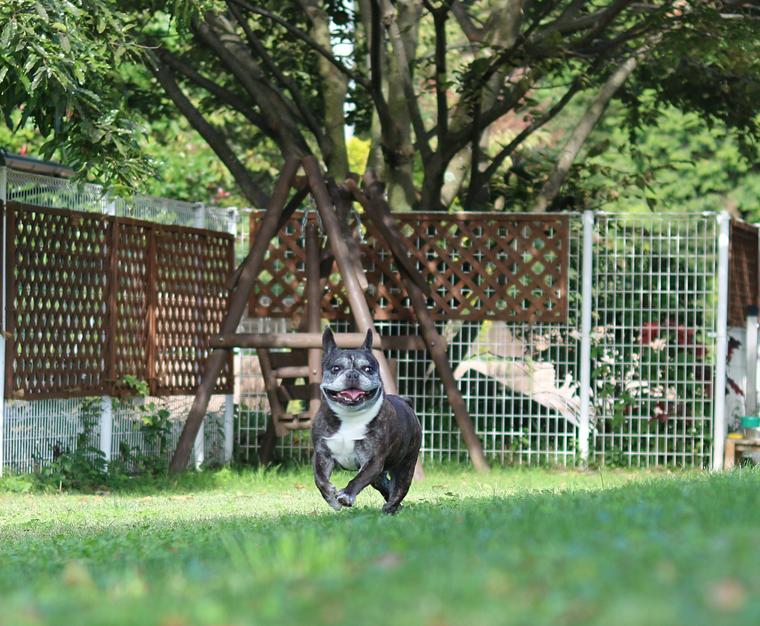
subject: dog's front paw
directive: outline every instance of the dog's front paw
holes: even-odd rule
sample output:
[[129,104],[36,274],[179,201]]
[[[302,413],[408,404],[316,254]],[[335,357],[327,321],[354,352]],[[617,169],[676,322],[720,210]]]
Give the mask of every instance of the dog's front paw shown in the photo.
[[337,497],[332,497],[328,499],[327,498],[326,501],[335,511],[340,511],[343,507],[343,505],[338,501]]
[[386,503],[382,508],[382,512],[388,515],[395,515],[402,507],[401,503],[390,506]]
[[340,490],[337,495],[337,501],[342,505],[348,507],[352,507],[355,501],[355,496],[346,492],[345,490]]

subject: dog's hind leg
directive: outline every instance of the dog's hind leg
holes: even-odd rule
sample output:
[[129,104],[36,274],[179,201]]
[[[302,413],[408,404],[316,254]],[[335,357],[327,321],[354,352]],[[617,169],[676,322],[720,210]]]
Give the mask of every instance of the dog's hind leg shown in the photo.
[[402,501],[407,494],[412,483],[416,461],[416,455],[412,460],[392,472],[391,485],[391,495],[382,509],[384,513],[392,515],[396,513],[400,507]]
[[370,484],[382,495],[386,502],[390,499],[391,487],[391,482],[386,472],[384,471]]

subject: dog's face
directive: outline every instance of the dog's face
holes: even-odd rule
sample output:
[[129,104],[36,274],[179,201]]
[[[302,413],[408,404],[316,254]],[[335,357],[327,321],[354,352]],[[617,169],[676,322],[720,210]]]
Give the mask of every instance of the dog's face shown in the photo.
[[323,356],[322,360],[323,378],[321,386],[323,398],[333,412],[339,417],[348,417],[361,413],[376,403],[382,396],[382,386],[378,363],[372,352],[372,330],[368,331],[364,344],[357,349],[338,349],[331,330],[327,327],[323,336]]

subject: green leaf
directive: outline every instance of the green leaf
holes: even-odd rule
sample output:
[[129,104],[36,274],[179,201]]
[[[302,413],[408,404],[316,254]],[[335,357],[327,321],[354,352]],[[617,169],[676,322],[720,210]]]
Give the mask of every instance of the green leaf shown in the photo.
[[6,24],[2,31],[0,35],[0,47],[5,48],[10,44],[11,39],[15,33],[16,24],[15,20],[9,20]]

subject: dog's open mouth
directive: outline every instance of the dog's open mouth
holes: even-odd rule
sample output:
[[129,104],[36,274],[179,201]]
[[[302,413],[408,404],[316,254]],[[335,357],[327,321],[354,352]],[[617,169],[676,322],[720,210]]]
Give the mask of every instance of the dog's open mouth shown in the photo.
[[328,393],[331,399],[335,400],[345,405],[356,405],[361,403],[373,396],[376,390],[367,391],[356,388],[349,388],[338,391],[328,390]]

